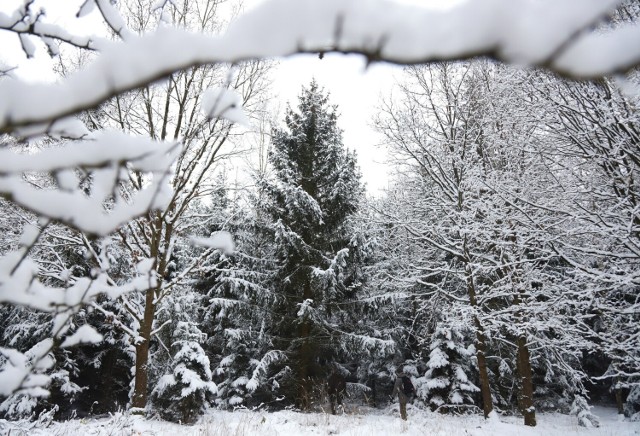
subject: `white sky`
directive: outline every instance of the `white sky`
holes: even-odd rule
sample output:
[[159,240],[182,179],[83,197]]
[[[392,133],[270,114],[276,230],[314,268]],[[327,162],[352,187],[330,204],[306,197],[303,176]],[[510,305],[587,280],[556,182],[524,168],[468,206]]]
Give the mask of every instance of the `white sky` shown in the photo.
[[[307,86],[313,78],[331,94],[330,101],[339,107],[339,126],[344,130],[343,137],[345,146],[357,152],[359,162],[369,193],[374,195],[387,187],[388,179],[386,160],[386,153],[381,145],[382,138],[371,127],[372,118],[381,95],[389,94],[395,76],[402,70],[398,67],[387,64],[374,64],[366,68],[364,58],[356,55],[325,55],[322,60],[316,55],[299,55],[290,58],[282,59],[273,74],[273,87],[272,92],[279,100],[274,107],[279,105],[280,109],[279,119],[283,120],[283,113],[288,101],[295,107],[302,86]],[[39,45],[36,54],[36,59],[27,60],[20,48],[16,37],[0,30],[0,60],[11,65],[19,64],[18,76],[28,81],[54,80],[54,76],[50,73],[52,62],[48,60],[45,49]],[[79,20],[66,18],[74,16],[83,0],[64,0],[64,7],[61,0],[42,0],[37,3],[45,6],[48,12],[47,19],[79,33],[91,33],[91,16]],[[0,0],[0,12],[11,13],[23,0]],[[255,5],[262,0],[249,0]]]
[[343,131],[343,142],[350,150],[356,150],[359,162],[369,193],[374,194],[387,186],[387,176],[386,153],[381,145],[382,138],[371,127],[372,121],[380,96],[388,93],[393,83],[393,77],[402,71],[399,67],[388,64],[372,64],[367,68],[362,56],[333,54],[325,55],[323,59],[313,55],[300,55],[282,60],[274,76],[274,90],[283,100],[288,101],[295,107],[302,86],[308,86],[313,78],[330,93],[330,101],[338,106],[340,116],[338,122]]

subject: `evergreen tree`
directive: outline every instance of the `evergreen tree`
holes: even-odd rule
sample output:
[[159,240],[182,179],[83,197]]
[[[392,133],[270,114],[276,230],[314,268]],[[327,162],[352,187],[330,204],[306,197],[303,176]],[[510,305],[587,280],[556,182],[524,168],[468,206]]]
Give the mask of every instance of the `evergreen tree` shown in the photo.
[[329,104],[328,97],[314,80],[308,88],[303,88],[296,112],[289,107],[286,116],[287,129],[274,131],[272,149],[268,158],[274,170],[274,178],[260,182],[264,198],[263,211],[271,220],[270,226],[275,243],[275,254],[278,265],[271,279],[271,285],[278,297],[273,309],[276,314],[272,330],[274,347],[285,353],[285,361],[276,380],[284,395],[305,410],[309,408],[320,377],[326,376],[330,362],[343,360],[356,343],[363,350],[379,345],[377,340],[353,334],[354,328],[349,326],[345,303],[357,293],[361,283],[357,266],[362,246],[351,227],[350,219],[357,210],[363,194],[355,156],[343,148],[341,132],[337,125],[337,108]]
[[173,357],[173,365],[172,372],[161,377],[152,394],[153,402],[162,417],[167,420],[189,424],[193,423],[201,415],[216,393],[218,388],[212,381],[212,376],[209,359],[199,343],[203,342],[202,333],[194,323],[181,321],[177,325],[173,334],[174,338],[173,348],[178,350]]
[[624,414],[630,421],[635,422],[640,421],[640,385],[636,384],[630,390],[629,394],[626,399],[624,406]]
[[262,237],[258,218],[252,209],[243,208],[243,198],[229,199],[227,189],[222,188],[213,192],[211,206],[200,212],[208,217],[208,227],[202,231],[207,235],[223,230],[233,233],[235,248],[233,253],[215,253],[207,258],[201,269],[201,276],[196,282],[194,288],[202,296],[200,328],[208,336],[203,346],[212,363],[213,379],[219,389],[215,401],[217,406],[232,409],[238,407],[256,407],[269,404],[273,399],[270,383],[262,383],[264,363],[275,355],[269,352],[272,346],[266,327],[270,325],[269,309],[273,303],[273,293],[263,285],[273,263],[271,241]]
[[425,399],[433,410],[458,413],[465,410],[465,406],[474,405],[474,398],[479,391],[478,387],[471,382],[467,374],[469,370],[469,358],[474,353],[464,346],[464,338],[459,329],[454,326],[439,325],[436,329],[431,347],[430,357],[427,363],[428,370],[418,389],[418,395]]

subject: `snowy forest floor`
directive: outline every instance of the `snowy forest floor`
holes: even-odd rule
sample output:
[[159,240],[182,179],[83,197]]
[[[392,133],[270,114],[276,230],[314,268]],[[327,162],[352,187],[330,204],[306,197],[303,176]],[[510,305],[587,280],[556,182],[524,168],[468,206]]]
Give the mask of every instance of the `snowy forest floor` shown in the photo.
[[303,413],[288,411],[270,413],[239,410],[235,412],[212,411],[204,416],[194,426],[186,426],[124,414],[118,414],[102,419],[81,419],[62,422],[54,422],[45,427],[23,422],[12,422],[0,420],[0,435],[108,435],[173,436],[182,435],[217,436],[334,435],[365,436],[386,435],[501,436],[526,436],[530,435],[559,436],[581,435],[614,436],[640,435],[640,422],[625,422],[619,419],[614,409],[597,407],[592,410],[602,420],[599,428],[578,427],[576,417],[554,413],[538,413],[538,427],[524,427],[521,418],[503,416],[496,420],[485,421],[481,416],[446,416],[409,407],[409,419],[406,423],[400,420],[397,405],[383,410],[364,408],[353,409],[344,414],[335,416],[321,413]]

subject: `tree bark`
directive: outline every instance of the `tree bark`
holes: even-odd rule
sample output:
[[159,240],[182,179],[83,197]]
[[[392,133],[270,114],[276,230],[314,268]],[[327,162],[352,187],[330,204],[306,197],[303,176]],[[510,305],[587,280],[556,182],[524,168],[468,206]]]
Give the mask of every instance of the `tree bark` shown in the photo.
[[488,418],[493,409],[492,399],[486,360],[486,344],[484,330],[477,316],[474,316],[474,323],[476,326],[476,355],[478,363],[479,378],[483,407],[484,417]]
[[299,367],[300,389],[298,402],[301,410],[306,411],[310,410],[312,388],[311,383],[310,370],[312,349],[309,341],[310,331],[310,326],[308,321],[304,321],[301,327],[301,333],[302,343],[300,351]]
[[165,251],[161,253],[160,247],[163,240],[164,221],[162,216],[159,212],[154,219],[150,219],[152,236],[150,247],[150,258],[155,259],[153,271],[155,271],[157,283],[146,291],[144,314],[140,324],[139,335],[139,342],[135,344],[136,350],[135,377],[134,390],[131,406],[134,408],[142,409],[146,408],[148,395],[148,376],[149,348],[152,330],[155,317],[155,307],[157,303],[156,299],[162,288],[163,278],[167,262],[166,255],[171,235],[169,231],[172,227],[168,227],[164,234]]
[[[473,318],[476,329],[476,353],[478,364],[479,377],[484,417],[487,419],[493,410],[491,391],[486,361],[486,343],[484,329],[477,313]],[[476,292],[470,266],[467,262],[466,268],[467,288],[470,304],[477,311],[478,307]],[[465,245],[466,248],[466,240]]]
[[524,418],[524,424],[527,426],[536,426],[536,421],[535,410],[533,402],[533,380],[530,359],[530,354],[526,342],[526,336],[520,335],[517,340],[517,367],[521,384],[521,389],[519,397],[520,408]]
[[155,315],[155,288],[147,290],[146,296],[144,317],[141,324],[139,333],[142,341],[135,346],[136,350],[135,377],[133,399],[132,397],[132,408],[145,409],[147,402],[148,380],[148,369],[149,347],[150,340],[153,322]]

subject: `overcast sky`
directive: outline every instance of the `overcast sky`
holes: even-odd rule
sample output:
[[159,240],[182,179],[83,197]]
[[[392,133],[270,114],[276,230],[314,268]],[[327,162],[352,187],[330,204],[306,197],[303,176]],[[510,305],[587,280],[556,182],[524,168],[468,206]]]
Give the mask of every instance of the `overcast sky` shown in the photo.
[[393,82],[394,75],[399,75],[401,71],[398,67],[386,64],[374,64],[366,68],[364,57],[353,55],[327,55],[322,59],[312,55],[290,57],[282,60],[274,76],[274,89],[282,99],[295,103],[303,85],[307,86],[313,78],[330,92],[330,100],[339,107],[339,126],[344,130],[343,137],[344,143],[350,150],[356,150],[365,181],[369,192],[374,194],[387,186],[387,178],[386,153],[381,145],[382,138],[370,126],[381,94],[388,94]]
[[[381,139],[371,127],[371,121],[376,109],[380,95],[389,93],[395,75],[399,75],[400,68],[386,64],[374,64],[366,68],[364,58],[356,55],[327,55],[322,59],[314,55],[300,55],[282,59],[273,74],[273,95],[277,96],[282,113],[288,101],[295,107],[302,86],[308,85],[313,78],[331,94],[330,101],[339,106],[339,125],[344,131],[344,143],[350,150],[356,150],[364,179],[371,194],[375,194],[387,186],[388,180],[386,162],[386,153],[381,145]],[[47,56],[44,47],[39,47],[35,60],[27,61],[14,35],[10,37],[0,31],[0,60],[11,65],[21,64],[19,76],[30,81],[53,80],[54,76],[46,71],[51,68],[51,63],[46,60]],[[41,0],[37,3],[44,5],[48,12],[48,19],[80,33],[91,33],[91,27],[85,23],[92,20],[88,17],[80,20],[58,18],[57,14],[72,18],[83,0],[64,0],[64,12],[60,14],[62,0]],[[10,13],[23,0],[0,0],[0,12]]]

